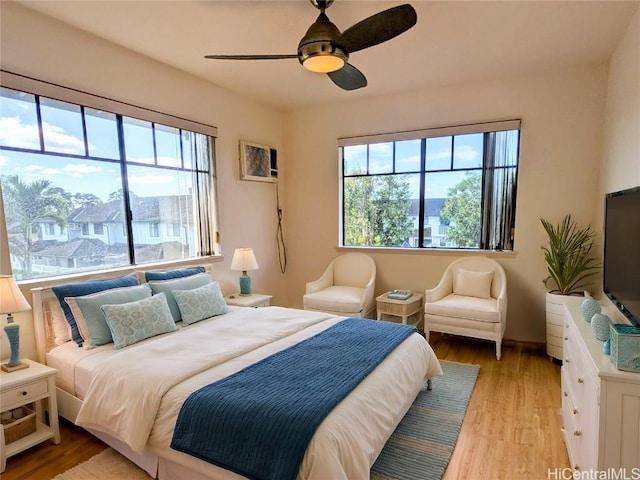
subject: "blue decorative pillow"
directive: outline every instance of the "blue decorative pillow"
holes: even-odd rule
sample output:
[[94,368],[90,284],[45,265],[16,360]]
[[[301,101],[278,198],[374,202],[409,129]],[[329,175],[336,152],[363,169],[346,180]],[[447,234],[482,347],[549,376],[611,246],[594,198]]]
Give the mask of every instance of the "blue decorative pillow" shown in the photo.
[[66,297],[75,297],[87,295],[114,288],[138,285],[139,283],[135,275],[129,275],[127,276],[103,280],[97,280],[66,284],[52,287],[52,290],[56,296],[65,315],[65,317],[71,328],[72,339],[81,347],[83,344],[83,340],[72,312],[69,306],[64,299]]
[[100,307],[104,314],[114,341],[114,348],[119,349],[157,335],[177,330],[176,326],[170,311],[164,294],[160,293],[151,297],[133,302],[115,305],[104,305]]
[[174,290],[172,293],[180,310],[182,319],[184,325],[188,325],[217,315],[223,314],[228,312],[228,308],[223,296],[218,282],[215,281],[198,288],[190,290]]
[[138,285],[136,286],[111,289],[80,297],[65,297],[65,301],[68,303],[73,314],[80,332],[84,340],[84,347],[89,348],[113,342],[111,333],[106,321],[103,313],[100,307],[106,304],[120,304],[127,303],[151,297],[151,288],[147,285]]
[[191,276],[196,274],[205,272],[205,268],[201,266],[196,267],[191,267],[166,271],[150,271],[144,272],[146,282],[151,281],[166,280],[185,277]]
[[181,313],[172,293],[173,290],[190,290],[200,287],[212,282],[209,273],[200,273],[192,276],[162,281],[150,281],[149,284],[154,295],[160,293],[165,293],[171,314],[176,322],[181,320]]

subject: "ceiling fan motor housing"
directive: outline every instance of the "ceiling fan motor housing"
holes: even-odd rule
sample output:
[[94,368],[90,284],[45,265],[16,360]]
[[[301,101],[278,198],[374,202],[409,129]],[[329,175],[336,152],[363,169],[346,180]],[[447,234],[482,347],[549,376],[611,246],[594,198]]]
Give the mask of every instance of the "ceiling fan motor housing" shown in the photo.
[[301,40],[298,47],[298,59],[306,68],[311,69],[305,62],[316,57],[333,57],[336,61],[334,70],[317,70],[324,73],[337,70],[343,66],[348,61],[348,54],[340,42],[341,34],[337,27],[328,19],[324,12],[322,12],[308,30],[305,35]]

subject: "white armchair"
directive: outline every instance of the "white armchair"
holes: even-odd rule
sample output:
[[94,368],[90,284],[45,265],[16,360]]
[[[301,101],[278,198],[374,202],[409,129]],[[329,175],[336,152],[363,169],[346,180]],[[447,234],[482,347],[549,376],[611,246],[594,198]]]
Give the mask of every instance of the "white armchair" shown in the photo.
[[448,266],[437,286],[432,289],[425,290],[425,334],[428,340],[429,331],[433,331],[496,341],[496,357],[500,361],[502,340],[506,326],[507,296],[507,286],[506,275],[502,266],[492,259],[484,257],[470,257],[456,260]]
[[358,253],[348,253],[335,258],[329,265],[321,277],[314,281],[306,284],[306,293],[303,298],[303,305],[305,310],[315,310],[342,316],[372,318],[375,307],[375,299],[374,295],[376,272],[376,267],[372,258],[366,254]]

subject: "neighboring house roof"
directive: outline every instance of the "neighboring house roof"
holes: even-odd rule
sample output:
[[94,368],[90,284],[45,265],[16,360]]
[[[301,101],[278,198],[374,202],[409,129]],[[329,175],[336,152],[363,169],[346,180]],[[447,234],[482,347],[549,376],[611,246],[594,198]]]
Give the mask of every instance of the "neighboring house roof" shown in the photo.
[[19,222],[13,222],[7,225],[7,232],[9,235],[12,234],[22,234],[22,230],[21,226]]
[[[134,222],[154,222],[179,223],[186,218],[191,218],[192,206],[192,199],[190,195],[174,196],[134,197],[131,201],[132,216]],[[103,204],[81,207],[71,212],[68,218],[69,223],[97,223],[124,222],[124,213],[122,200],[114,200]]]
[[179,242],[172,241],[170,242],[165,242],[149,245],[136,245],[135,250],[136,263],[145,263],[155,261],[164,260],[172,258],[179,258],[173,252],[181,251],[186,247]]
[[124,210],[122,201],[113,201],[102,204],[80,207],[72,211],[68,218],[68,223],[96,223],[119,222],[124,222]]
[[46,257],[69,258],[81,258],[95,256],[104,256],[108,250],[108,245],[98,239],[82,238],[78,238],[65,242],[57,242],[45,246],[42,250],[34,251],[37,255]]

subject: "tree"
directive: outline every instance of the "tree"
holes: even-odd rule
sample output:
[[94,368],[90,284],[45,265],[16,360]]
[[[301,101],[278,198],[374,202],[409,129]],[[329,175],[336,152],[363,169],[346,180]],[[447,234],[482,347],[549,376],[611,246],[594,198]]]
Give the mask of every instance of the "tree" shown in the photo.
[[37,226],[37,219],[53,219],[62,229],[66,228],[68,213],[68,200],[47,180],[36,180],[30,183],[25,183],[18,175],[2,176],[2,184],[5,206],[7,225],[17,224],[18,233],[13,233],[9,235],[11,254],[19,260],[23,278],[30,278],[32,273],[32,265],[31,258],[34,242],[40,238],[40,232]]
[[[110,194],[107,201],[109,202],[117,200],[120,201],[124,199],[124,190],[122,189],[118,189]],[[130,191],[129,192],[129,198],[132,199],[137,197],[137,196],[134,192]]]
[[478,247],[480,243],[481,227],[481,175],[477,173],[468,173],[463,180],[450,189],[440,214],[442,222],[450,224],[445,233],[445,239],[458,247]]
[[94,206],[103,204],[102,200],[94,194],[88,193],[83,194],[77,193],[72,196],[72,204],[73,208]]
[[381,176],[372,176],[352,177],[344,180],[344,245],[373,246],[400,246],[412,232],[413,225],[408,215],[410,203],[410,190],[408,178],[404,175],[385,175]]

